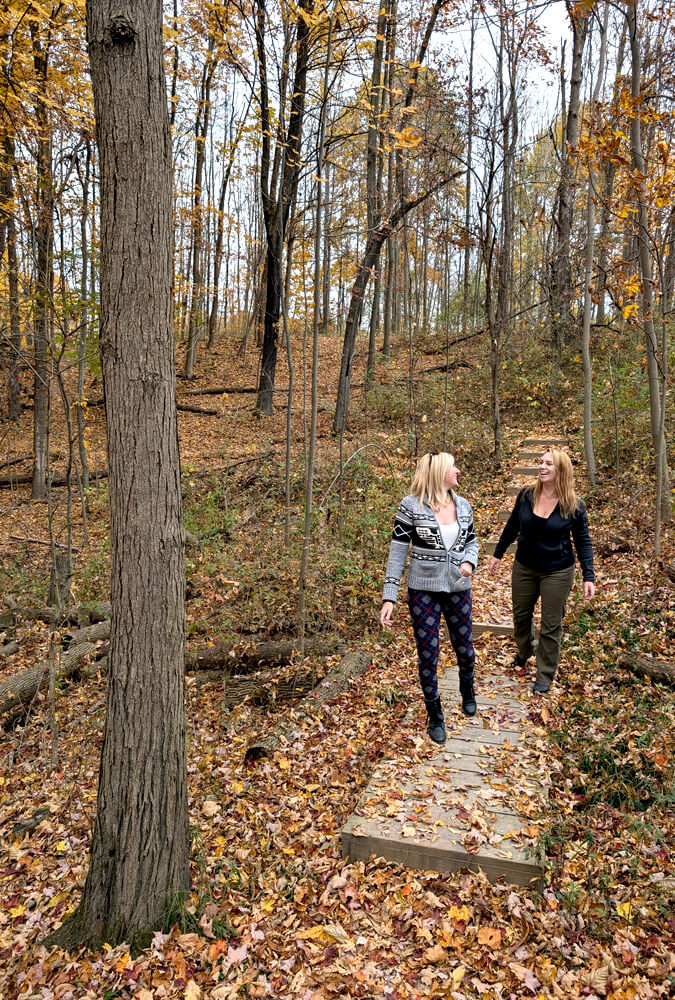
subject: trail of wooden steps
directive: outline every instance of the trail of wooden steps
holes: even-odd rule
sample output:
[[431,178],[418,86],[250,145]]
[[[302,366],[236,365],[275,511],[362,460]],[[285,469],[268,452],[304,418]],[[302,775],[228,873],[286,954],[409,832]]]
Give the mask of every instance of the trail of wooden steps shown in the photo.
[[543,874],[541,866],[528,853],[530,801],[546,796],[536,767],[517,767],[519,799],[508,794],[514,790],[514,753],[519,756],[527,741],[526,718],[528,705],[508,695],[518,686],[505,678],[493,679],[477,684],[478,715],[471,720],[450,709],[459,702],[457,669],[444,672],[438,686],[446,708],[449,742],[435,750],[431,759],[416,763],[402,755],[381,763],[342,833],[342,854],[352,860],[369,858],[372,854],[418,869],[446,872],[463,869],[482,870],[491,882],[503,877],[517,885],[539,885]]
[[[512,696],[518,684],[506,678],[476,679],[478,714],[473,720],[447,708],[458,703],[458,675],[455,667],[439,678],[439,689],[446,709],[447,743],[434,751],[431,759],[420,763],[400,754],[380,764],[342,832],[342,854],[346,859],[368,859],[372,854],[416,869],[448,872],[463,869],[482,870],[491,882],[503,877],[516,885],[540,885],[544,870],[532,854],[531,800],[546,797],[537,751],[528,757],[528,740],[535,741],[527,719],[528,704]],[[513,636],[513,622],[473,622],[473,637],[482,635]],[[514,474],[535,476],[539,469],[521,463],[540,458],[541,452],[521,451]],[[566,441],[555,438],[528,438],[521,447],[546,447]],[[493,554],[498,540],[488,539],[482,546],[489,555]],[[514,497],[523,486],[507,486],[507,494]],[[498,521],[507,522],[511,511],[499,511]],[[447,627],[443,621],[444,638],[448,640]],[[517,786],[519,798],[512,794]]]

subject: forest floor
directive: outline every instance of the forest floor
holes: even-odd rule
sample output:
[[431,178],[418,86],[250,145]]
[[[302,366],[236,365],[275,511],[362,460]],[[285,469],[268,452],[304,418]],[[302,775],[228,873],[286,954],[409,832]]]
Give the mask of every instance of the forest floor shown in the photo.
[[[335,636],[373,656],[372,666],[339,701],[302,723],[302,736],[267,760],[245,763],[246,747],[291,709],[271,696],[224,709],[222,684],[187,679],[189,806],[192,837],[192,895],[176,915],[177,926],[155,934],[150,948],[134,957],[124,945],[93,954],[47,951],[40,942],[76,907],[86,873],[104,718],[105,680],[98,674],[58,687],[56,701],[58,766],[51,767],[47,700],[41,694],[18,724],[0,731],[0,996],[10,998],[227,998],[244,997],[484,998],[669,997],[675,988],[675,795],[673,781],[675,698],[673,691],[618,668],[620,654],[635,651],[667,659],[675,644],[675,599],[664,567],[675,558],[673,528],[665,528],[661,560],[652,558],[653,498],[645,452],[625,433],[619,477],[610,466],[612,438],[600,413],[601,485],[591,491],[578,467],[596,549],[598,595],[592,604],[583,603],[578,580],[568,610],[564,651],[557,683],[529,715],[553,779],[550,796],[531,816],[535,849],[546,865],[542,891],[489,883],[481,874],[417,872],[377,859],[349,864],[340,857],[340,832],[379,760],[395,751],[425,761],[433,751],[425,736],[412,640],[403,610],[385,635],[376,624],[393,510],[410,481],[406,348],[378,371],[372,392],[354,389],[341,510],[337,482],[338,444],[330,432],[339,359],[337,338],[322,341],[314,537],[308,593],[308,632]],[[302,526],[304,463],[302,362],[296,360],[289,544],[284,546],[284,420],[281,394],[274,418],[259,418],[251,394],[186,395],[200,388],[255,386],[256,352],[244,361],[229,340],[198,363],[196,382],[178,382],[179,400],[218,410],[218,416],[179,413],[186,527],[194,540],[187,550],[187,647],[227,641],[236,657],[250,642],[293,635]],[[530,432],[565,432],[577,457],[582,453],[574,364],[556,408],[546,409],[545,380],[535,381],[525,354],[504,373],[504,471],[492,469],[483,348],[467,345],[452,357],[465,365],[448,373],[447,447],[458,459],[461,492],[471,500],[480,539],[499,534],[497,515],[518,445]],[[0,593],[26,607],[44,604],[48,582],[50,517],[55,541],[65,543],[66,491],[55,488],[51,508],[28,501],[28,486],[17,485],[0,493]],[[104,479],[89,489],[88,548],[74,503],[75,596],[80,605],[107,598],[108,556],[107,490]],[[420,371],[445,360],[431,337],[416,350],[415,447],[418,453],[443,445],[445,375]],[[45,660],[51,626],[20,619],[0,640],[17,639],[20,651],[0,660],[0,680]],[[488,582],[483,554],[476,578],[476,620],[508,620],[508,573]],[[477,642],[477,677],[509,669],[510,640],[484,637]],[[25,412],[19,427],[1,427],[2,460],[31,454],[31,412]],[[106,468],[103,409],[86,409],[90,468]],[[64,431],[54,403],[53,465],[64,469]],[[12,830],[42,808],[40,824],[20,838]],[[100,379],[87,387],[92,402],[101,397]],[[285,386],[288,372],[280,356],[278,385]],[[318,678],[336,661],[316,660]]]

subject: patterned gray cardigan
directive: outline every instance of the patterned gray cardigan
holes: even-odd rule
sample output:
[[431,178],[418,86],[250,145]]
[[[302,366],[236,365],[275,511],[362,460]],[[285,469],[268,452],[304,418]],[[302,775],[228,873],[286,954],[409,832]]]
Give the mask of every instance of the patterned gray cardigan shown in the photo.
[[478,559],[478,544],[474,531],[472,508],[466,499],[454,493],[459,529],[458,536],[449,551],[445,549],[439,525],[433,510],[426,501],[422,505],[416,495],[408,495],[400,503],[396,513],[385,576],[382,600],[396,602],[400,583],[410,545],[412,549],[408,578],[408,586],[413,589],[432,592],[437,591],[454,592],[470,589],[472,577],[465,577],[459,571],[460,563],[469,562],[475,569]]

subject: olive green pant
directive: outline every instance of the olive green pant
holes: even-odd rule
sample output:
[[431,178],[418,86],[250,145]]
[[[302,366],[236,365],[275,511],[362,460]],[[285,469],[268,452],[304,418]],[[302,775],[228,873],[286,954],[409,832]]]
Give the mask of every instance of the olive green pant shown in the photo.
[[[567,600],[574,580],[575,565],[550,573],[543,573],[529,568],[514,560],[512,575],[512,595],[514,634],[519,656],[524,660],[528,658],[536,651],[536,681],[550,686],[555,675],[559,661],[562,635],[562,623]],[[541,623],[538,642],[535,638],[533,615],[536,602],[541,596]]]

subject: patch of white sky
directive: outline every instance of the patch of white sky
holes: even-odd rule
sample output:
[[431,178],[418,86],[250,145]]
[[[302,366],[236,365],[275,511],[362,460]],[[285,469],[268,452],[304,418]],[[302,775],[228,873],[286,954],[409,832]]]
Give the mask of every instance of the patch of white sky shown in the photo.
[[[563,46],[568,64],[571,57],[572,32],[565,0],[549,0],[549,2],[513,4],[512,10],[521,22],[529,21],[539,34],[540,48],[548,53],[548,60],[531,58],[522,62],[518,72],[520,136],[526,141],[545,131],[557,114],[560,106],[561,61]],[[481,87],[492,88],[497,74],[497,46],[499,42],[499,20],[495,6],[486,6],[483,12],[475,11],[474,68],[474,90]],[[435,52],[446,50],[461,66],[460,72],[466,80],[466,88],[468,93],[468,73],[471,38],[469,11],[455,29],[445,31],[436,39]]]

